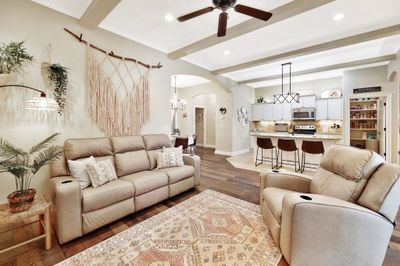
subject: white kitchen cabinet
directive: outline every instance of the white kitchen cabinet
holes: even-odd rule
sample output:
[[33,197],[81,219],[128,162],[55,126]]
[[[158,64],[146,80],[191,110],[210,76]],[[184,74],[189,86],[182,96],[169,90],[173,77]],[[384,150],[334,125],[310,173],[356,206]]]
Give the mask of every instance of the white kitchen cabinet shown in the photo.
[[316,98],[316,96],[315,95],[312,95],[308,96],[300,96],[299,101],[299,103],[293,103],[293,108],[314,108],[316,103],[315,104]]
[[281,121],[283,117],[283,104],[274,104],[273,107],[273,120],[277,121]]
[[263,117],[263,105],[261,104],[253,104],[252,109],[252,121],[261,121]]
[[317,100],[316,103],[316,120],[326,120],[328,116],[328,105],[327,101],[329,100]]
[[266,121],[270,121],[274,120],[273,114],[274,112],[274,105],[276,104],[263,104],[262,107],[262,120]]
[[292,104],[290,103],[283,103],[285,104],[281,104],[283,105],[282,116],[282,120],[287,121],[291,121],[292,119]]
[[327,103],[327,116],[329,120],[342,120],[342,99],[329,99]]
[[342,120],[342,99],[325,99],[321,100],[317,100],[316,103],[316,120]]

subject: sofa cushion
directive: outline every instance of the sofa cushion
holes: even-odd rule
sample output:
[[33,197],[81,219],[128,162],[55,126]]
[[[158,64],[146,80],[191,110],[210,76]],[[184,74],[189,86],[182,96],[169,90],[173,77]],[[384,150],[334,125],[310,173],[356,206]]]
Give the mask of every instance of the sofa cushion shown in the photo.
[[157,166],[157,154],[163,151],[163,149],[156,149],[158,150],[153,150],[147,151],[147,154],[150,165],[150,170],[154,170]]
[[356,202],[368,181],[370,177],[381,164],[384,163],[384,159],[379,155],[371,151],[358,149],[353,147],[338,145],[333,145],[321,159],[320,166],[313,178],[310,185],[310,193],[316,194],[320,194],[333,197],[347,201]]
[[144,172],[139,172],[121,177],[120,176],[120,180],[128,181],[128,182],[132,183],[135,189],[135,196],[138,196],[154,190],[164,186],[168,186],[168,177],[165,172],[157,171],[142,171]]
[[121,180],[114,180],[96,188],[90,187],[82,191],[82,196],[83,212],[85,213],[103,208],[133,197],[135,192],[134,187],[131,183]]
[[138,150],[140,151],[125,152],[127,153],[117,154],[115,156],[115,163],[117,174],[119,177],[138,172],[142,171],[149,170],[150,166],[146,151],[144,150]]
[[169,184],[173,184],[185,179],[192,177],[195,175],[195,172],[193,167],[189,165],[185,165],[180,167],[176,167],[164,168],[157,171],[165,172],[168,176],[169,182]]
[[366,186],[362,194],[358,199],[357,203],[372,210],[381,214],[387,218],[394,223],[400,202],[400,197],[396,196],[400,194],[400,166],[392,164],[384,164],[378,168],[378,169],[372,176]]
[[113,146],[114,153],[124,153],[126,152],[140,150],[144,150],[145,148],[142,136],[122,136],[120,137],[111,137],[112,146]]
[[165,134],[149,134],[143,136],[143,140],[145,144],[146,150],[156,150],[165,147],[167,148],[172,146],[172,144],[170,138]]
[[280,224],[281,222],[282,212],[283,200],[285,195],[290,194],[297,193],[292,191],[273,187],[267,187],[267,188],[263,190],[263,198],[265,203],[267,207],[274,217],[277,223]]
[[91,156],[96,157],[100,157],[113,155],[113,151],[110,139],[108,138],[89,138],[85,139],[70,139],[65,141],[64,146],[64,150],[67,160],[74,160],[82,158],[86,158]]

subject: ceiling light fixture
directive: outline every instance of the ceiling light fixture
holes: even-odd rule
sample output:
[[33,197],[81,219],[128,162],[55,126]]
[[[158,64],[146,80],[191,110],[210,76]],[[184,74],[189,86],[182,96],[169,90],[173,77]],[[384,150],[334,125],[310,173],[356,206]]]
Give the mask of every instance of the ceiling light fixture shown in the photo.
[[57,102],[53,99],[52,98],[48,98],[44,92],[38,89],[37,89],[23,85],[2,85],[0,88],[11,87],[17,87],[32,90],[40,93],[40,97],[35,97],[26,101],[25,105],[25,109],[33,110],[48,111],[57,111],[59,110],[59,106]]
[[177,76],[174,76],[175,84],[175,88],[173,98],[171,101],[171,110],[174,110],[175,112],[179,110],[185,110],[186,105],[186,101],[183,100],[178,98],[177,89]]
[[226,50],[224,51],[224,55],[229,55],[230,53],[230,51]]
[[[299,103],[299,97],[300,97],[299,93],[292,93],[292,89],[291,84],[292,86],[291,79],[291,67],[292,63],[288,62],[290,63],[285,63],[281,65],[282,69],[281,80],[282,78],[282,90],[281,94],[274,95],[274,102],[275,104],[284,103]],[[284,72],[285,68],[288,68],[289,70],[288,74],[289,78],[289,88],[288,93],[285,94],[283,91],[284,91],[284,76],[285,78]]]
[[339,13],[337,14],[333,17],[334,22],[335,21],[339,21],[343,19],[344,18],[344,14],[343,13]]
[[166,14],[165,16],[165,20],[169,22],[171,22],[175,19],[174,18],[171,14]]

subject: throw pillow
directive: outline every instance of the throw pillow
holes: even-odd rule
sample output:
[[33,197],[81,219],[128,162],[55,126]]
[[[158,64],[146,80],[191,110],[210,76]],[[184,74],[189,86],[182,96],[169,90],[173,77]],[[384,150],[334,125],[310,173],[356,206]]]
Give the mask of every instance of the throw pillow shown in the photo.
[[68,160],[68,164],[71,175],[74,178],[80,183],[81,189],[87,188],[91,185],[91,181],[87,173],[86,168],[86,164],[91,163],[96,163],[96,162],[93,156],[88,158],[80,160],[72,161],[74,160]]
[[182,166],[184,165],[183,156],[182,146],[181,146],[177,148],[163,148],[163,150],[161,153],[157,153],[157,169],[160,169],[170,167],[177,167]]
[[102,161],[92,164],[94,163],[89,163],[86,165],[86,169],[89,177],[92,183],[93,187],[98,187],[110,181],[117,179],[117,176],[113,165],[111,161],[112,160],[104,160],[106,161]]

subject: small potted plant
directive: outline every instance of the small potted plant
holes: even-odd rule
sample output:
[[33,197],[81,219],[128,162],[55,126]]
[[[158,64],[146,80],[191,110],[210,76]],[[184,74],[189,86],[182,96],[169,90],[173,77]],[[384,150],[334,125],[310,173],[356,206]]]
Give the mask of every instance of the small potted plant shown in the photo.
[[24,45],[24,41],[19,42],[11,42],[7,44],[1,44],[0,47],[0,84],[5,84],[9,77],[11,73],[15,73],[21,70],[27,61],[33,61],[33,56],[27,53],[26,49]]
[[62,153],[62,149],[56,146],[49,146],[59,135],[59,132],[34,145],[28,152],[16,147],[0,137],[0,173],[4,173],[7,172],[13,175],[15,179],[16,190],[7,196],[11,212],[18,212],[26,210],[32,207],[35,194],[36,194],[36,189],[30,189],[31,181],[35,174],[44,166],[60,157]]

